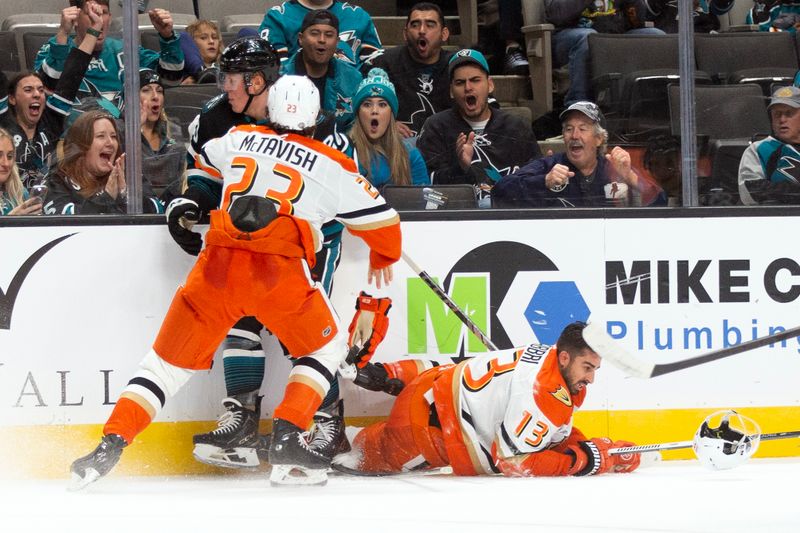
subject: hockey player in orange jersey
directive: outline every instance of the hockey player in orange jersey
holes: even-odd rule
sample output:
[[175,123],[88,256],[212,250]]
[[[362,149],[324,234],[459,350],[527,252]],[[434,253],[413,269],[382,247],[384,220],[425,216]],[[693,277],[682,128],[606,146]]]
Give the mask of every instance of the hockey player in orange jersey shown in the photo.
[[[103,431],[101,443],[92,453],[75,461],[71,468],[76,489],[106,474],[118,461],[124,448],[151,422],[166,403],[196,371],[209,369],[215,350],[233,324],[243,316],[254,316],[274,333],[298,361],[291,370],[283,399],[274,412],[272,444],[268,455],[273,468],[270,478],[274,483],[323,483],[330,460],[309,447],[304,434],[347,353],[347,335],[341,331],[325,292],[311,278],[309,270],[322,241],[321,224],[334,218],[366,242],[370,249],[368,280],[379,286],[392,280],[392,264],[400,258],[401,239],[398,215],[358,173],[353,160],[311,138],[319,109],[319,97],[315,85],[306,77],[284,75],[270,89],[268,102],[270,126],[236,126],[222,137],[207,142],[198,157],[198,164],[222,179],[222,209],[213,211],[205,245],[184,286],[178,289],[153,346],[122,393]],[[292,216],[302,202],[304,218]]]
[[532,344],[522,348],[489,352],[453,365],[432,366],[430,362],[411,360],[381,364],[369,364],[360,371],[356,383],[370,389],[394,393],[402,388],[387,420],[367,427],[355,437],[352,452],[334,458],[335,467],[375,473],[396,472],[450,466],[457,475],[503,474],[507,476],[579,476],[615,472],[631,472],[639,466],[639,454],[608,455],[609,448],[634,445],[626,441],[613,442],[607,438],[588,438],[572,424],[572,413],[583,404],[589,384],[593,382],[602,360],[581,337],[585,323],[575,322],[565,328],[554,347]]

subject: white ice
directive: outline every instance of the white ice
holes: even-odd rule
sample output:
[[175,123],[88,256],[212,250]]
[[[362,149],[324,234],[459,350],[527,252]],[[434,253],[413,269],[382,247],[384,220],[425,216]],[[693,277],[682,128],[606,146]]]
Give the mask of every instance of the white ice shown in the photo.
[[380,478],[331,476],[326,487],[270,487],[265,473],[194,477],[122,477],[112,474],[78,493],[67,492],[67,480],[29,481],[0,481],[0,532],[210,532],[228,533],[261,532],[292,533],[311,531],[319,533],[346,532],[474,532],[497,533],[522,531],[569,532],[800,532],[800,506],[797,489],[800,472],[800,458],[785,459],[757,459],[730,471],[708,471],[694,461],[668,461],[628,474],[609,474],[586,478],[536,478],[468,477],[408,475]]

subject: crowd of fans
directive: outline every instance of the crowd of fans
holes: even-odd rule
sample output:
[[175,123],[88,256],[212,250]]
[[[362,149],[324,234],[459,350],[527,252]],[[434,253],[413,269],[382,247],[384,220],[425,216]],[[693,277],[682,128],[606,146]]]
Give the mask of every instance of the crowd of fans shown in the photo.
[[[677,33],[677,3],[670,0],[544,0],[548,21],[555,25],[552,48],[554,64],[568,66],[570,86],[556,114],[563,140],[563,150],[541,152],[530,123],[500,107],[494,98],[493,68],[479,49],[448,47],[449,31],[440,3],[420,2],[410,7],[403,31],[405,44],[384,49],[372,19],[364,9],[336,0],[293,0],[267,10],[260,27],[241,30],[239,39],[267,39],[281,60],[281,73],[307,75],[318,88],[325,117],[316,136],[355,159],[363,175],[376,186],[458,184],[474,186],[479,207],[664,206],[681,204],[679,141],[670,136],[653,136],[634,161],[629,150],[610,144],[602,111],[593,102],[588,69],[588,35],[595,33]],[[125,118],[123,89],[124,71],[121,39],[111,37],[109,0],[65,0],[58,29],[39,51],[31,71],[18,73],[10,80],[0,71],[0,213],[5,214],[120,214],[128,212],[122,129]],[[170,11],[155,7],[146,12],[159,40],[160,52],[139,48],[140,116],[144,212],[157,213],[184,188],[188,141],[170,117],[164,94],[175,86],[216,83],[233,104],[241,96],[243,113],[255,122],[264,120],[263,112],[250,108],[252,97],[228,89],[219,61],[225,46],[218,23],[201,19],[176,32]],[[778,86],[767,107],[773,131],[747,149],[740,163],[738,204],[795,203],[799,177],[794,177],[800,139],[800,89]],[[527,61],[521,49],[521,0],[496,0],[501,14],[497,48],[502,51],[502,74],[527,74]],[[777,0],[756,0],[746,19],[765,31],[794,31],[800,20],[795,5]],[[712,32],[720,29],[718,17],[729,12],[735,0],[700,0],[695,3],[695,32]]]

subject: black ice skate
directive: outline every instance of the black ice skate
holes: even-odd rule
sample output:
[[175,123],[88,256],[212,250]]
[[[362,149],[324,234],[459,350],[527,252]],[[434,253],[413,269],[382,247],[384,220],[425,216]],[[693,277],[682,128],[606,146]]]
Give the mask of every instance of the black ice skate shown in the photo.
[[89,454],[74,461],[71,466],[71,471],[72,483],[71,490],[79,490],[103,476],[107,474],[117,463],[121,456],[123,449],[127,444],[123,438],[116,434],[111,434],[103,436],[99,445]]
[[273,424],[272,439],[269,454],[269,462],[273,465],[269,480],[273,486],[282,485],[323,485],[327,483],[327,471],[331,460],[309,446],[309,434],[290,422],[275,418]]
[[340,400],[334,404],[317,412],[314,417],[314,425],[311,429],[309,443],[309,448],[322,455],[330,462],[335,455],[345,453],[350,451],[351,447],[345,433],[345,426],[343,408],[343,402]]
[[193,454],[198,461],[212,465],[230,468],[256,468],[260,465],[257,450],[259,440],[258,431],[258,426],[260,415],[260,403],[261,397],[257,397],[255,411],[244,407],[240,401],[234,398],[225,398],[222,403],[226,410],[219,418],[217,428],[210,432],[193,436],[194,447]]

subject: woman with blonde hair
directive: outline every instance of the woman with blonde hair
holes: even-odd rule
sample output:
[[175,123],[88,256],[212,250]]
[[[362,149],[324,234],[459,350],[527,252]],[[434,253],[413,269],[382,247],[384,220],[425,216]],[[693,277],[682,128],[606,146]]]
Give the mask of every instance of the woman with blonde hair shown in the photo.
[[42,214],[42,197],[30,197],[21,180],[15,160],[15,150],[11,134],[4,129],[0,129],[0,215],[31,215]]
[[[81,114],[67,131],[61,150],[62,154],[56,172],[48,181],[49,191],[45,200],[45,214],[127,214],[127,186],[125,178],[124,154],[121,153],[120,138],[116,122],[113,116],[103,110],[92,110]],[[163,206],[155,195],[147,182],[143,180],[143,209],[145,213],[163,213]]]
[[387,184],[400,185],[429,185],[430,181],[425,161],[418,149],[398,133],[395,120],[398,107],[398,102],[394,87],[385,71],[379,68],[372,68],[359,86],[353,100],[353,107],[358,115],[350,132],[350,136],[354,150],[353,158],[359,163],[360,171],[375,187],[379,188]]

